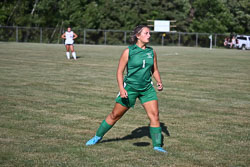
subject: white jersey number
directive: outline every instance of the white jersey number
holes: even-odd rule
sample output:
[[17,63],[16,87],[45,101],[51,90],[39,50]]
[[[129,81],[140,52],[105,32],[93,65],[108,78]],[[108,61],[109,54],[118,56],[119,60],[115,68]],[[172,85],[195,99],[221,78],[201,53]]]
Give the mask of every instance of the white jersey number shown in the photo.
[[145,68],[145,64],[146,62],[144,58],[142,68]]

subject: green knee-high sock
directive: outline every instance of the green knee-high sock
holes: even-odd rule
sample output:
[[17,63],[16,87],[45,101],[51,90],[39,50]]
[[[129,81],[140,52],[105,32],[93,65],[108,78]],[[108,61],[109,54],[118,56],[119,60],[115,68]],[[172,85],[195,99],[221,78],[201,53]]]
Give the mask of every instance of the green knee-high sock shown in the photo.
[[161,131],[162,131],[161,127],[150,127],[150,133],[154,148],[155,147],[161,147],[162,145],[162,136]]
[[114,126],[108,124],[105,120],[103,120],[96,133],[96,136],[101,137],[103,137],[105,134],[106,133]]

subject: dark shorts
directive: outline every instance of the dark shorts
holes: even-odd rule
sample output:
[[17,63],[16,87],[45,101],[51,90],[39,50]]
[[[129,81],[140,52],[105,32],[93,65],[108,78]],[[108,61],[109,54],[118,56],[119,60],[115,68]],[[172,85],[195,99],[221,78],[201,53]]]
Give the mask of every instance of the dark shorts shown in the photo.
[[119,92],[117,97],[115,101],[123,106],[128,107],[126,108],[134,107],[134,106],[136,102],[136,100],[138,97],[142,105],[143,104],[146,102],[154,100],[158,100],[156,92],[153,86],[152,86],[148,89],[144,91],[138,91],[127,85],[124,87],[128,94],[128,98],[121,98],[120,96],[120,92]]

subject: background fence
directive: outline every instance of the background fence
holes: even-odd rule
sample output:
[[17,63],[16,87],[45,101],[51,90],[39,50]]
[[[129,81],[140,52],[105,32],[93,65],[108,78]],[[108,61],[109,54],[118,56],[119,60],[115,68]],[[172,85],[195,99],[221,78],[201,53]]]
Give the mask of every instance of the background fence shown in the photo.
[[[213,47],[222,47],[224,42],[225,38],[230,36],[230,34],[217,34],[201,33],[179,32],[171,32],[165,33],[155,32],[151,32],[151,40],[150,45],[178,46],[187,46],[206,47],[210,47],[210,41],[209,36],[212,35],[213,43]],[[64,41],[60,36],[66,31],[61,28],[48,28],[34,27],[0,26],[0,41],[11,42],[21,42],[44,43],[64,43]],[[74,40],[76,44],[84,44],[107,45],[128,45],[131,31],[115,30],[110,30],[88,29],[76,29],[72,29],[78,36],[78,38]]]

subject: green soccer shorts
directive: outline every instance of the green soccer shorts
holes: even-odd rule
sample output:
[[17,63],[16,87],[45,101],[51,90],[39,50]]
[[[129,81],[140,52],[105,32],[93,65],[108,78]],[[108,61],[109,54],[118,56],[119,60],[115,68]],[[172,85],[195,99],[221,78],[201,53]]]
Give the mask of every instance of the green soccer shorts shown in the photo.
[[134,107],[134,106],[136,102],[136,100],[138,97],[142,105],[143,104],[146,102],[154,100],[158,100],[156,92],[153,86],[149,87],[147,90],[143,91],[138,91],[134,89],[128,85],[126,85],[125,88],[128,94],[128,98],[121,98],[119,92],[115,101],[123,106],[128,107],[126,108]]

